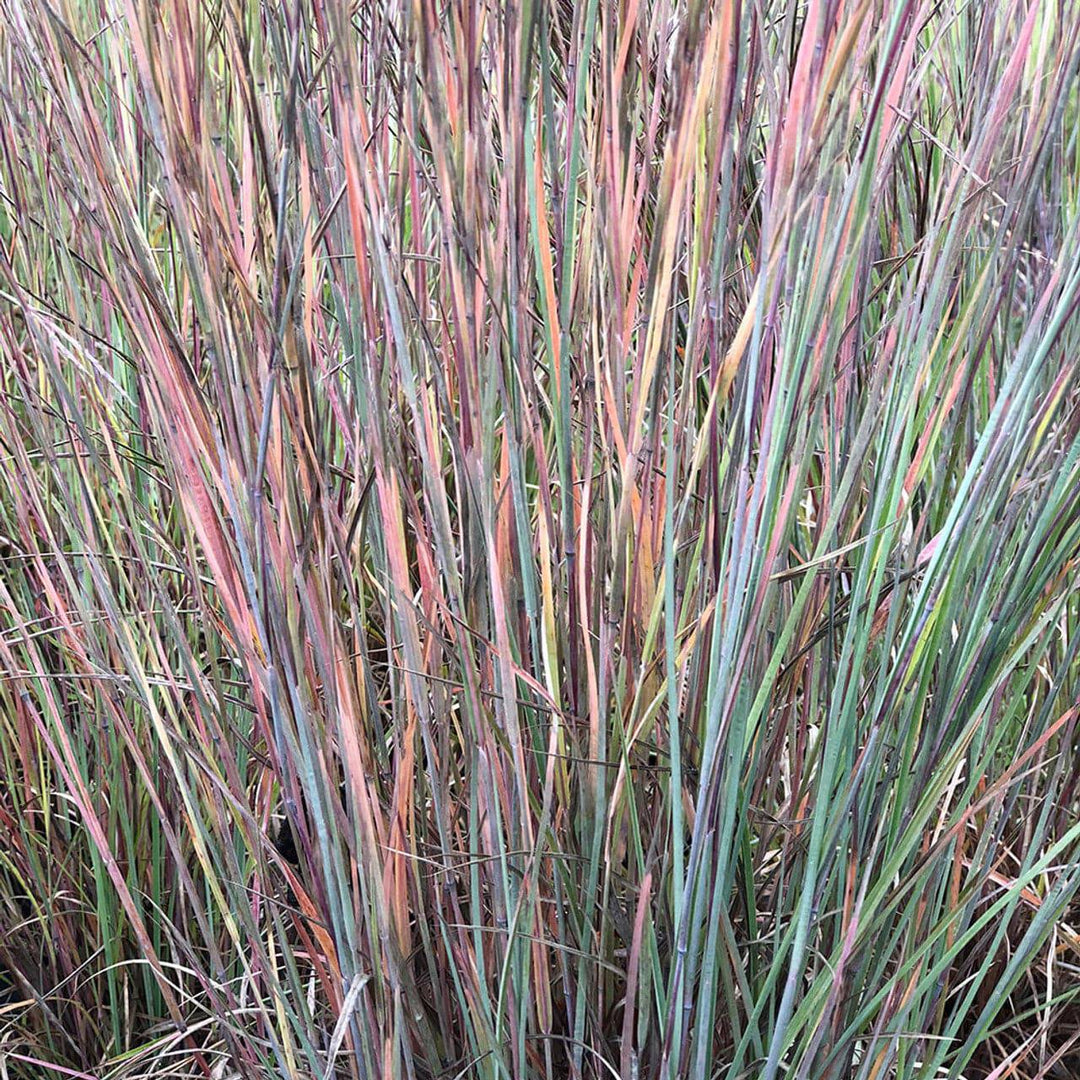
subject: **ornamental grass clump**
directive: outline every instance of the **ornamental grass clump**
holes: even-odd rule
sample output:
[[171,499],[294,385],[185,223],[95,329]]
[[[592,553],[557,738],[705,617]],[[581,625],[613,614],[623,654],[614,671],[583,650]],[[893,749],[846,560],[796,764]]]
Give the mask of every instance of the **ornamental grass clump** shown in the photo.
[[970,1080],[1075,1076],[1080,1070],[1080,371],[1080,8],[1074,0],[715,0],[448,0],[0,0],[0,1079],[427,1080]]

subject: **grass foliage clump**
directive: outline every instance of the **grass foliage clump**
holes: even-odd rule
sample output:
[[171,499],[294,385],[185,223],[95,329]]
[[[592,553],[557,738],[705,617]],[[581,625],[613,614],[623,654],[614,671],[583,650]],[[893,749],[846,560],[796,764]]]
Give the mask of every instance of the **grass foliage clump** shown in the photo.
[[0,1078],[369,1080],[888,1080],[1065,1077],[1080,1074],[1080,665],[1080,11],[1075,0],[410,0],[0,0]]

